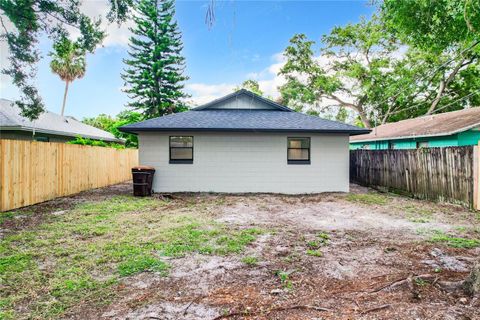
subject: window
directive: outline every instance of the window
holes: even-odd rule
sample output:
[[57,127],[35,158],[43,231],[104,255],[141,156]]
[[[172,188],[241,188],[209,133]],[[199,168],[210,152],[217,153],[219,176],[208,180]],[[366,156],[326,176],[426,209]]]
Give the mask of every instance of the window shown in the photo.
[[429,146],[429,145],[428,141],[420,141],[418,142],[417,143],[417,148],[428,148]]
[[287,164],[310,164],[310,137],[296,137],[294,138],[287,138],[288,142],[287,153]]
[[169,141],[170,152],[169,153],[170,163],[182,163],[189,164],[193,163],[193,136],[170,136]]
[[49,137],[41,136],[34,136],[34,141],[47,142],[49,142]]

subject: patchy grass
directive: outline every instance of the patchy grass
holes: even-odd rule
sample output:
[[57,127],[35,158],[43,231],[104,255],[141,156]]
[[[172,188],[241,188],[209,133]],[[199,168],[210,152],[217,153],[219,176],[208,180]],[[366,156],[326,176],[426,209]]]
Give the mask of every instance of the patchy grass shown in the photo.
[[33,213],[29,211],[8,211],[6,212],[0,212],[0,225],[9,220],[19,218],[30,215]]
[[308,249],[306,252],[307,255],[318,257],[322,257],[323,256],[323,252],[317,249],[318,250],[314,250]]
[[441,231],[435,230],[429,241],[436,243],[443,243],[451,247],[458,248],[471,248],[480,247],[480,239],[473,239],[453,236],[445,233]]
[[419,223],[426,223],[431,222],[434,213],[433,209],[427,207],[423,207],[418,205],[412,204],[408,204],[397,208],[400,210],[404,212],[407,219],[412,222]]
[[249,266],[254,266],[258,264],[258,258],[253,256],[248,256],[241,259],[242,262]]
[[346,200],[351,202],[364,204],[367,205],[385,205],[388,203],[389,199],[387,196],[379,193],[375,193],[357,194],[351,193],[346,196]]
[[105,304],[115,297],[114,285],[118,283],[122,277],[131,276],[141,272],[157,272],[161,275],[167,275],[170,266],[162,260],[162,256],[181,256],[193,252],[223,255],[240,252],[263,231],[255,228],[245,229],[228,228],[224,225],[212,222],[208,204],[202,203],[198,208],[188,203],[179,203],[172,209],[169,202],[150,198],[138,198],[127,196],[116,196],[107,200],[80,204],[60,216],[51,217],[47,222],[5,237],[0,244],[0,319],[15,319],[19,318],[42,319],[61,317],[72,306],[81,301],[88,301],[95,304]]
[[118,272],[120,276],[129,276],[140,272],[147,271],[159,272],[164,275],[166,274],[166,270],[168,269],[168,265],[159,259],[151,256],[145,255],[141,255],[139,256],[135,256],[131,259],[126,260],[118,265]]

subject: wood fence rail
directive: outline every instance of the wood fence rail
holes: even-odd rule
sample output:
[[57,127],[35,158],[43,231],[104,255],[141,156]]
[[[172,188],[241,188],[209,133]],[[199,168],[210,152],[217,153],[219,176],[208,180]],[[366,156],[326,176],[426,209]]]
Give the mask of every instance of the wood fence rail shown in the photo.
[[350,177],[351,181],[367,186],[383,189],[395,192],[405,193],[418,198],[457,203],[471,207],[475,207],[478,190],[478,154],[477,147],[469,146],[467,147],[430,148],[406,150],[351,150],[350,155]]
[[106,186],[122,182],[131,179],[131,167],[138,164],[138,149],[120,149],[75,145],[60,143],[25,141],[0,139],[0,211],[5,211],[49,200],[54,198],[73,194],[84,190]]

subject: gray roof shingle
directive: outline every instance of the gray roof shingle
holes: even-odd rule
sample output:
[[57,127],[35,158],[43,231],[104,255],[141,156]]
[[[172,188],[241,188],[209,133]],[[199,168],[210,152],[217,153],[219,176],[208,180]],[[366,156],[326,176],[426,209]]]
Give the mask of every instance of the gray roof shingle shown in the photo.
[[93,139],[114,142],[123,142],[123,140],[116,138],[113,134],[83,123],[71,117],[63,117],[57,114],[47,111],[41,114],[37,120],[31,121],[20,115],[20,109],[12,103],[12,101],[5,99],[0,99],[0,131],[7,130],[33,131],[63,136],[73,137],[80,136]]
[[[186,112],[168,115],[124,126],[118,129],[125,132],[136,133],[144,131],[239,131],[262,132],[311,132],[334,133],[346,133],[351,135],[364,134],[370,132],[369,130],[339,122],[323,119],[317,116],[312,116],[297,112],[275,103],[267,102],[272,106],[279,106],[273,109],[234,109],[230,108],[226,109],[219,108],[219,104],[225,102],[225,98],[215,100],[216,104],[209,103],[205,105]],[[252,97],[263,103],[267,103],[265,98],[259,97],[249,92],[242,90],[236,95],[247,94]],[[226,99],[235,98],[235,95],[227,95]]]

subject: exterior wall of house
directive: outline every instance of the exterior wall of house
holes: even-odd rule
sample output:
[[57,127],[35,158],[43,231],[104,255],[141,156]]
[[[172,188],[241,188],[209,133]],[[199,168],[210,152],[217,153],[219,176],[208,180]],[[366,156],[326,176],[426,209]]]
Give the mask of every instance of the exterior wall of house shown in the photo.
[[392,149],[413,149],[417,148],[417,142],[424,142],[428,144],[428,147],[444,147],[461,146],[478,145],[480,138],[480,131],[478,128],[469,130],[456,134],[447,136],[411,139],[390,140],[363,142],[354,142],[350,143],[350,150],[360,149],[383,150],[391,148]]
[[[161,133],[149,132],[139,134],[139,156],[141,165],[153,166],[156,170],[153,187],[155,192],[228,192],[232,193],[263,192],[294,194],[328,192],[332,191],[349,192],[349,156],[347,135],[252,133]],[[169,137],[172,135],[194,136],[194,157],[193,164],[169,164]],[[311,164],[287,164],[287,137],[311,137]]]

